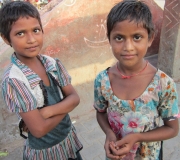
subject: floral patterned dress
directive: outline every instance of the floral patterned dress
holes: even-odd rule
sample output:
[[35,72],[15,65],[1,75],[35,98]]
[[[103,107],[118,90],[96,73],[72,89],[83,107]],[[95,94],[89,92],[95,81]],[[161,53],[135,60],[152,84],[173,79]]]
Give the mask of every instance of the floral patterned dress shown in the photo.
[[[158,69],[151,82],[144,91],[142,95],[133,100],[122,100],[115,96],[111,87],[110,82],[108,75],[108,69],[99,73],[96,78],[94,82],[94,105],[95,109],[99,112],[107,112],[108,116],[108,120],[111,127],[116,136],[120,139],[130,133],[142,132],[146,132],[162,126],[162,120],[173,120],[177,118],[179,113],[178,106],[178,96],[176,91],[176,87],[174,81],[162,71]],[[156,142],[148,142],[136,143],[131,150],[126,156],[123,160],[158,160],[162,159],[162,144],[161,140]]]

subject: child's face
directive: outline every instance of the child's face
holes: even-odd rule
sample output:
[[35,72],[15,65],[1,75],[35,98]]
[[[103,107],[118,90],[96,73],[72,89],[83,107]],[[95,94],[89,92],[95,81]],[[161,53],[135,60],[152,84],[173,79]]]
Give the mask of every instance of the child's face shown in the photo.
[[154,38],[149,39],[148,36],[148,31],[141,25],[143,24],[138,24],[132,21],[130,22],[129,20],[125,20],[121,22],[118,22],[115,24],[113,29],[110,34],[110,44],[112,48],[113,53],[115,57],[120,63],[121,64],[128,67],[132,66],[138,63],[138,62],[142,62],[143,58],[145,55],[147,51],[148,47],[150,47],[152,43],[153,39]]
[[12,24],[12,27],[10,33],[10,38],[11,42],[9,42],[5,39],[4,39],[6,43],[12,46],[15,51],[18,58],[22,61],[28,59],[30,59],[36,57],[39,53],[42,47],[43,41],[43,35],[42,30],[38,21],[36,18],[28,17],[20,17],[16,22]]

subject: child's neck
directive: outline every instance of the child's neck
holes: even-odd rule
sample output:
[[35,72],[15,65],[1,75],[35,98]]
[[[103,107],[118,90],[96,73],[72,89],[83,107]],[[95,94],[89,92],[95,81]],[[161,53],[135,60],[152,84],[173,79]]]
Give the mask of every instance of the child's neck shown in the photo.
[[144,65],[144,61],[142,65],[143,66],[138,67],[140,68],[135,71],[134,68],[132,72],[132,70],[124,70],[121,68],[119,63],[117,61],[116,67],[118,72],[121,76],[122,79],[130,79],[132,77],[140,75],[143,71],[144,72],[148,65],[148,60],[147,62],[146,60]]
[[36,73],[39,72],[37,71],[43,68],[44,70],[44,67],[38,57],[36,57],[34,58],[29,61],[24,62],[26,63],[22,62],[26,65],[32,70]]
[[41,62],[37,56],[36,57],[28,58],[24,57],[20,57],[17,55],[16,55],[19,60],[27,66],[33,71],[36,73],[38,73],[40,69],[43,70],[41,69],[45,69]]

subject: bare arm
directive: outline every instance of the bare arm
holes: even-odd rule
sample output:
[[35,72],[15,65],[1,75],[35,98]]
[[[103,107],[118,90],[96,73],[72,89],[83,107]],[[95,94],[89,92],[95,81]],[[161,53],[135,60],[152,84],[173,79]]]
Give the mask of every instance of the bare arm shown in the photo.
[[45,107],[39,110],[36,110],[38,109],[28,112],[24,113],[20,113],[20,114],[26,125],[28,129],[31,133],[34,136],[38,138],[42,137],[58,125],[60,121],[64,118],[66,114],[74,109],[79,103],[79,97],[74,89],[71,84],[67,85],[68,86],[63,87],[63,91],[66,97],[65,98],[65,99],[58,103],[54,105]]
[[113,147],[110,148],[113,150],[114,155],[121,155],[129,153],[129,152],[133,145],[137,142],[150,142],[166,140],[174,137],[178,134],[179,128],[178,119],[170,121],[164,121],[164,125],[163,126],[153,130],[146,132],[142,133],[138,133],[130,134],[126,136],[121,140],[116,143],[119,147],[124,145],[124,148],[117,150]]
[[20,113],[20,115],[24,121],[27,127],[31,134],[37,138],[40,138],[45,135],[59,124],[59,122],[65,117],[65,113],[64,115],[60,115],[45,119],[43,117],[40,113],[39,110],[36,109],[28,112],[26,112]]
[[63,91],[66,97],[65,99],[58,103],[54,105],[45,107],[39,110],[35,110],[24,113],[20,113],[20,114],[26,125],[28,129],[31,133],[34,136],[38,138],[42,137],[58,125],[60,121],[64,118],[66,114],[74,109],[79,103],[79,97],[73,87],[70,84],[64,87],[63,86]]
[[68,85],[62,88],[63,92],[65,96],[65,99],[64,99],[60,102],[56,104],[40,109],[40,113],[42,114],[44,118],[48,118],[56,115],[62,114],[66,114],[70,112],[79,104],[80,100],[79,96],[78,95],[75,90],[71,84]]
[[117,156],[116,156],[112,154],[109,146],[111,141],[116,142],[117,140],[116,136],[115,134],[110,127],[107,116],[107,113],[104,113],[96,112],[97,120],[101,128],[104,132],[106,134],[106,138],[104,147],[106,154],[107,157],[111,159],[118,159],[121,157]]
[[145,142],[160,141],[169,139],[174,137],[178,134],[179,130],[179,128],[178,119],[170,121],[164,121],[164,125],[163,126],[148,132],[143,133],[139,133],[137,140],[139,142]]
[[97,120],[102,130],[103,130],[106,135],[110,133],[114,133],[110,127],[108,120],[107,113],[105,112],[106,113],[102,112],[103,113],[99,112],[96,112],[96,114]]

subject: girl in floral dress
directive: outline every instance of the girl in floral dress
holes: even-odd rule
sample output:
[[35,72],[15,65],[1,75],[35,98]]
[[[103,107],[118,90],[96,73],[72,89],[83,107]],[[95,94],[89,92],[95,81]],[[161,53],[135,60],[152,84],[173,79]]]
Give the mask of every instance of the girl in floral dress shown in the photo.
[[97,76],[94,82],[94,106],[97,111],[97,119],[100,126],[106,135],[105,148],[107,158],[112,159],[135,160],[162,160],[162,144],[164,140],[174,137],[178,134],[178,120],[177,118],[179,113],[178,106],[178,96],[176,90],[176,86],[172,78],[171,78],[162,71],[153,66],[144,59],[148,48],[152,44],[154,37],[154,29],[151,12],[146,4],[137,0],[124,0],[113,7],[107,17],[107,35],[114,55],[117,60],[116,64],[100,72]]

